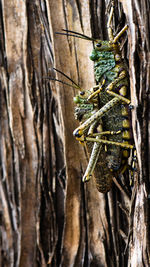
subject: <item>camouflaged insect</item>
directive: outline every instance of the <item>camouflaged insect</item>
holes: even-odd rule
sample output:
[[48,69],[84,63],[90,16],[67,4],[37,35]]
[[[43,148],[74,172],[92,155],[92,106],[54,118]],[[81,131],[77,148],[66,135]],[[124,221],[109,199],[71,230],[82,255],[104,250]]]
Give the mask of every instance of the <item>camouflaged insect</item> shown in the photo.
[[129,106],[130,102],[129,98],[129,84],[128,73],[126,65],[121,57],[119,46],[117,42],[120,36],[128,29],[126,25],[114,38],[112,29],[110,26],[113,14],[113,6],[112,6],[107,26],[108,30],[109,41],[96,40],[82,34],[71,31],[65,30],[68,33],[61,33],[92,41],[94,40],[94,48],[90,57],[91,60],[94,61],[94,72],[97,85],[89,90],[82,91],[73,99],[76,105],[75,110],[75,118],[80,121],[80,125],[73,133],[77,140],[81,143],[87,144],[86,145],[89,156],[89,162],[83,178],[84,183],[89,180],[93,174],[97,188],[100,192],[105,193],[109,191],[112,185],[113,176],[117,176],[125,171],[129,154],[129,149],[134,148],[131,144],[129,113]]
[[127,68],[125,63],[121,57],[119,46],[117,42],[118,39],[127,28],[127,26],[115,37],[113,37],[113,33],[110,25],[114,8],[112,7],[108,25],[108,29],[109,41],[95,40],[94,44],[94,48],[90,57],[90,59],[94,61],[94,70],[95,78],[98,84],[89,91],[82,92],[77,96],[75,97],[74,102],[76,103],[75,114],[81,125],[74,131],[74,136],[81,142],[85,142],[90,156],[88,165],[82,181],[88,181],[93,173],[95,178],[96,185],[99,191],[104,193],[110,190],[112,183],[112,177],[124,172],[127,166],[127,162],[129,155],[129,149],[133,148],[131,141],[129,114],[129,108],[130,100],[126,97],[129,97],[129,82]]

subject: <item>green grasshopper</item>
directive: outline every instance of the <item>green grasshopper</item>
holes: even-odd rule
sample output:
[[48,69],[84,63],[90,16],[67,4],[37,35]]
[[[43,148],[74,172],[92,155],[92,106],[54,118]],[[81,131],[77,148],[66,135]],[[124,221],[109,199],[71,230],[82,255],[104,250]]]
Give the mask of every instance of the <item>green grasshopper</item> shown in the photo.
[[83,178],[83,182],[88,181],[94,172],[95,181],[97,188],[100,192],[105,193],[111,189],[113,176],[117,176],[125,171],[129,154],[129,149],[132,149],[131,141],[129,115],[129,111],[130,99],[127,98],[129,86],[128,73],[125,63],[121,57],[118,40],[123,33],[128,29],[126,25],[114,38],[111,24],[114,8],[112,5],[107,26],[109,41],[96,40],[85,35],[73,31],[65,30],[65,33],[58,33],[93,41],[94,41],[94,48],[90,57],[91,60],[94,61],[94,68],[95,78],[97,82],[96,86],[89,90],[82,91],[73,99],[76,105],[75,112],[75,116],[80,122],[80,126],[74,130],[73,134],[79,142],[85,144],[90,155],[89,158],[89,162]]

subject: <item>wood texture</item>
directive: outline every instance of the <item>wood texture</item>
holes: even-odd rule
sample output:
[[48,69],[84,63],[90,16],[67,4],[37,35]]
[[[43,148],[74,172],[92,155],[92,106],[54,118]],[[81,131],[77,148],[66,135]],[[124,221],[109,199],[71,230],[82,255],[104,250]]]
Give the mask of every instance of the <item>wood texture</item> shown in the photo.
[[150,218],[150,207],[149,203],[150,195],[150,174],[149,169],[150,157],[149,102],[150,98],[149,87],[149,55],[150,51],[149,44],[150,21],[149,16],[149,1],[129,0],[115,1],[115,13],[113,21],[113,27],[117,32],[127,23],[129,27],[127,32],[121,40],[122,55],[126,58],[129,66],[131,101],[134,107],[132,111],[132,122],[133,134],[137,155],[136,170],[134,176],[134,184],[130,186],[130,176],[128,171],[122,177],[114,179],[112,190],[105,195],[98,192],[92,180],[86,184],[81,183],[83,174],[87,165],[87,156],[84,148],[74,138],[72,133],[78,124],[74,117],[74,109],[73,100],[76,90],[54,81],[48,81],[45,77],[59,78],[64,81],[64,77],[54,71],[53,66],[65,73],[86,90],[95,84],[94,78],[93,65],[89,58],[93,44],[85,40],[54,34],[62,29],[74,30],[96,38],[107,39],[107,31],[106,27],[111,1],[94,1],[60,0],[30,1],[8,0],[0,2],[0,44],[1,48],[0,55],[0,198],[0,266],[86,266],[149,266],[150,262],[149,224]]

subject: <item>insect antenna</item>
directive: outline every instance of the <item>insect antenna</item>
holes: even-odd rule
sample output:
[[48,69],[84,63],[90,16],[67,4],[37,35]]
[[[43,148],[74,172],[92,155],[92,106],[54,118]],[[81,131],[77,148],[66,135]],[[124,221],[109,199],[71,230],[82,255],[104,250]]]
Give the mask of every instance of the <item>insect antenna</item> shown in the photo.
[[79,38],[91,41],[95,41],[97,40],[93,38],[88,36],[81,33],[80,33],[73,31],[65,29],[63,29],[61,30],[66,32],[65,33],[63,32],[54,32],[57,34],[70,36]]
[[81,89],[81,87],[71,79],[71,78],[61,71],[55,68],[53,68],[55,71],[61,74],[65,77],[74,84],[70,84],[61,80],[55,78],[49,77],[44,77],[44,79],[47,79],[57,81],[68,86],[72,87],[76,89]]
[[77,88],[81,89],[79,85],[71,79],[71,78],[61,71],[55,68],[53,68],[54,70],[61,74],[73,83],[76,87]]

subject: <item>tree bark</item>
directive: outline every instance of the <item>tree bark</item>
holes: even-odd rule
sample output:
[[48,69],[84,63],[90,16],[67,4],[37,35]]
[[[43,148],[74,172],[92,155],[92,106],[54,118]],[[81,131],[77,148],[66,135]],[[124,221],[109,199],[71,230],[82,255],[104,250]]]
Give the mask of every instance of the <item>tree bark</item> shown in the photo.
[[104,40],[108,39],[106,26],[112,1],[70,1],[62,0],[28,1],[9,0],[0,2],[1,20],[0,37],[0,132],[0,266],[98,266],[150,266],[150,244],[149,240],[150,230],[149,224],[150,218],[150,144],[149,80],[150,75],[149,64],[150,47],[149,40],[150,23],[149,18],[149,1],[145,0],[141,3],[137,0],[115,1],[115,11],[113,21],[113,28],[117,33],[128,23],[128,30],[121,40],[122,55],[128,63],[129,69],[131,103],[134,107],[132,111],[132,127],[133,137],[137,154],[136,168],[132,185],[130,185],[130,173],[127,169],[124,175],[114,178],[114,182],[109,193],[105,194],[98,192],[93,180],[86,184],[82,184],[82,177],[87,165],[88,159],[85,149],[74,139],[72,132],[78,125],[74,118],[74,110],[73,97],[77,94],[76,90],[61,83],[46,79],[46,77],[56,78],[67,81],[62,75],[54,73],[53,66],[67,75],[84,89],[88,89],[95,85],[93,65],[89,58],[93,46],[92,42],[76,38],[55,34],[63,29],[68,29]]

